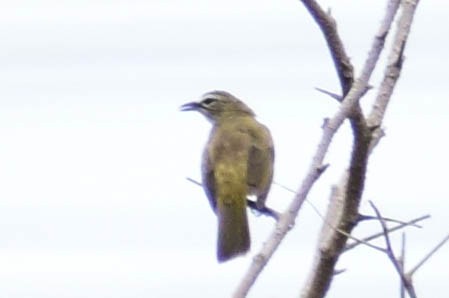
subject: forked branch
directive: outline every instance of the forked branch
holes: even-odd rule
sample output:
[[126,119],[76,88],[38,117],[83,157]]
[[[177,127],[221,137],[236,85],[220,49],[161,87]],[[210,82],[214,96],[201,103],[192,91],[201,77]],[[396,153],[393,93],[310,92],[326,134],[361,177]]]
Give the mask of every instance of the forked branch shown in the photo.
[[[321,244],[314,266],[302,295],[304,297],[323,297],[327,290],[334,275],[336,262],[343,251],[349,235],[357,220],[359,203],[362,195],[368,157],[377,142],[375,133],[380,130],[382,117],[373,117],[377,121],[367,122],[360,108],[359,101],[369,88],[369,81],[384,46],[384,42],[394,19],[401,0],[389,0],[385,16],[375,37],[360,76],[354,80],[353,69],[336,29],[335,22],[314,0],[301,0],[320,27],[326,40],[333,59],[342,88],[342,99],[339,111],[325,123],[321,138],[306,175],[288,208],[279,217],[276,226],[259,252],[254,258],[239,285],[234,293],[234,297],[245,297],[259,275],[286,235],[293,225],[302,205],[314,184],[321,175],[325,156],[335,134],[346,119],[350,119],[354,137],[354,141],[350,167],[343,177],[338,193],[342,203],[337,213],[336,221],[334,226],[340,228],[332,231],[327,243]],[[416,5],[418,1],[404,1],[404,9],[398,24],[411,23]],[[396,36],[402,36],[401,45],[401,56],[411,26],[398,26]],[[394,82],[382,97],[388,103],[394,87]],[[398,79],[402,64],[402,59],[400,63],[394,63],[398,74],[391,77],[394,81]],[[395,38],[393,49],[397,47]]]

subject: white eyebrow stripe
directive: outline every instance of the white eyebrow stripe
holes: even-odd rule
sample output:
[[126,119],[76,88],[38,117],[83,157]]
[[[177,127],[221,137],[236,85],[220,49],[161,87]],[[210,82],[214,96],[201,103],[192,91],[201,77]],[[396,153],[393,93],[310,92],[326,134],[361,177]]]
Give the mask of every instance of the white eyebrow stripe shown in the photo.
[[212,93],[207,93],[202,96],[201,100],[204,100],[210,98],[217,100],[221,100],[222,98],[222,96],[218,94]]

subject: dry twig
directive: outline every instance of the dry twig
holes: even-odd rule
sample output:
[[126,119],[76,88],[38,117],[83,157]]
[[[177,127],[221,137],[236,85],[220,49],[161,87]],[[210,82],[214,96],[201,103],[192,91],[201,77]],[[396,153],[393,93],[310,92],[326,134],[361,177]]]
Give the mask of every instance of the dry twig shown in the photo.
[[407,272],[406,276],[408,276],[411,280],[412,275],[427,261],[446,243],[449,239],[449,234],[445,236],[442,241],[437,244],[428,254],[424,256],[422,260],[410,270]]
[[[383,217],[383,221],[384,220],[387,222],[391,222],[401,224],[405,224],[419,228],[422,228],[422,226],[418,225],[413,222],[414,223],[407,223],[403,221],[391,218],[385,217]],[[358,224],[359,223],[363,221],[373,220],[377,220],[377,217],[369,215],[367,215],[359,214],[358,220]],[[429,216],[430,218],[430,215]]]
[[[391,232],[397,231],[408,226],[416,226],[416,223],[426,219],[430,218],[430,215],[425,215],[414,219],[400,224],[394,227],[388,229],[388,233],[393,233]],[[382,232],[380,232],[362,239],[365,243],[383,236],[385,234]],[[360,244],[360,243],[356,242],[352,242],[354,243],[347,244],[344,249],[344,253],[345,252],[354,248]],[[385,217],[382,219],[386,221]]]
[[[399,263],[401,267],[401,270],[402,274],[404,273],[405,269],[405,252],[406,240],[405,233],[402,233],[401,244],[401,254],[399,259]],[[400,296],[401,298],[405,298],[405,288],[402,282],[401,281],[400,288]]]
[[[311,202],[306,199],[305,202],[307,202],[318,216],[323,220],[323,223],[333,230],[346,236],[354,241],[353,243],[346,245],[343,252],[350,250],[361,244],[363,244],[374,249],[383,251],[384,250],[368,242],[384,235],[382,232],[372,235],[362,239],[357,238],[334,226],[329,222]],[[383,218],[383,220],[388,221],[399,223],[397,226],[389,229],[389,233],[399,230],[408,226],[411,226],[420,228],[422,227],[416,224],[416,223],[425,219],[431,218],[429,214],[415,219],[405,222],[389,218]],[[278,186],[292,193],[296,193],[294,190],[286,186],[276,182],[273,182]],[[357,220],[375,219],[378,220],[378,218],[373,216],[359,215],[363,218]],[[336,275],[335,271],[333,275]]]
[[392,263],[401,279],[402,284],[405,289],[411,298],[417,298],[414,288],[413,284],[411,281],[404,273],[402,266],[396,257],[392,248],[390,239],[387,226],[380,213],[376,206],[370,201],[369,203],[378,217],[380,224],[381,224],[386,244],[386,248],[384,252],[385,252]]

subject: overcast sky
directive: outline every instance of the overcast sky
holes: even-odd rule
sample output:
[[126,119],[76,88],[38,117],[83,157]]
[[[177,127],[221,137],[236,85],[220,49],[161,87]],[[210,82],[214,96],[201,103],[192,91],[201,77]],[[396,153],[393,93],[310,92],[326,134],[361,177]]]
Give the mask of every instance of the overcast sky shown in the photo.
[[[257,251],[274,227],[272,219],[250,214],[252,249],[249,255],[218,265],[215,258],[216,220],[201,188],[187,181],[185,177],[200,179],[200,156],[211,125],[199,114],[178,112],[179,105],[199,98],[206,91],[222,88],[238,96],[257,112],[259,120],[271,128],[276,147],[276,181],[296,190],[307,169],[321,133],[322,120],[332,115],[338,107],[333,100],[313,90],[318,87],[338,92],[338,81],[320,31],[299,1],[209,1],[137,1],[92,0],[88,1],[23,1],[0,1],[0,198],[0,297],[87,297],[229,297]],[[385,216],[406,220],[426,214],[432,215],[422,229],[408,229],[407,265],[412,266],[449,232],[449,189],[447,185],[449,110],[447,86],[449,63],[448,23],[449,5],[441,0],[421,1],[406,52],[405,66],[384,123],[386,134],[370,160],[362,212],[372,214],[366,200],[373,200]],[[295,227],[282,244],[251,292],[249,297],[297,297],[310,268],[321,219],[306,203],[301,211]],[[343,256],[336,267],[348,270],[334,280],[329,297],[369,297],[398,297],[398,278],[386,257],[368,248],[362,247]],[[385,1],[336,1],[319,1],[326,7],[331,7],[348,52],[359,72],[382,15]],[[347,161],[350,145],[350,131],[347,126],[337,135],[326,160],[331,166],[315,186],[309,200],[324,213],[331,185],[337,183]],[[423,297],[447,297],[448,285],[449,246],[445,246],[414,277],[418,294]],[[283,211],[293,195],[275,185],[268,200],[270,206]],[[362,237],[379,230],[378,222],[357,227],[355,234]],[[383,70],[379,68],[371,83],[374,87],[363,103],[368,109]],[[399,234],[392,238],[399,249]]]

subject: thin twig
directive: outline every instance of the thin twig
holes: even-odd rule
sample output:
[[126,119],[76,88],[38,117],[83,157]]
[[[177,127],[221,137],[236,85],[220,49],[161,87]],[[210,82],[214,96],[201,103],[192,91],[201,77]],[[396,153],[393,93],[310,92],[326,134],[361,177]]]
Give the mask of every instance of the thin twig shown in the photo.
[[[416,223],[427,219],[430,218],[430,215],[425,215],[415,219],[408,221],[410,222],[405,222],[398,225],[394,227],[388,229],[388,233],[390,233],[390,234],[395,231],[402,229],[408,226],[414,226],[415,224]],[[364,242],[368,242],[384,235],[384,233],[380,232],[367,237],[362,239]],[[347,244],[345,247],[344,252],[345,252],[354,248],[360,244],[356,242],[355,243]]]
[[202,187],[202,183],[197,181],[197,180],[194,179],[189,177],[186,177],[186,179],[194,184],[199,186]]
[[[404,274],[405,268],[405,252],[406,240],[405,233],[402,233],[401,244],[401,253],[399,261],[401,267],[401,271],[403,275]],[[405,288],[403,283],[401,281],[400,286],[400,296],[401,298],[405,298]]]
[[[383,221],[384,220],[387,222],[391,222],[400,224],[404,224],[416,227],[417,228],[422,228],[422,226],[418,225],[417,224],[408,222],[408,223],[403,221],[391,218],[385,217],[383,217]],[[377,220],[377,217],[369,215],[367,215],[359,214],[358,222],[362,221],[371,220]],[[430,217],[430,215],[427,216]]]
[[[348,238],[353,240],[357,245],[363,244],[374,249],[378,250],[383,251],[383,249],[377,246],[370,243],[364,239],[360,239],[356,237],[355,237],[341,229],[335,226],[322,215],[319,211],[310,201],[306,200],[306,201],[312,208],[315,212],[323,221],[329,228],[343,235]],[[335,272],[334,270],[334,275],[336,275]],[[285,187],[285,188],[289,190],[289,189]]]
[[339,269],[334,271],[334,276],[339,275],[345,272],[346,272],[347,269]]
[[415,298],[417,297],[412,283],[409,280],[404,274],[400,264],[395,256],[392,248],[390,239],[387,226],[385,221],[383,220],[381,215],[379,211],[372,201],[368,201],[376,214],[377,215],[383,231],[384,237],[386,244],[386,253],[388,257],[394,266],[397,272],[401,279],[403,285],[411,298]]
[[439,250],[449,239],[449,234],[440,242],[426,255],[423,258],[417,265],[407,272],[408,277],[409,276],[412,276],[427,260],[435,254],[437,250]]
[[331,97],[331,98],[335,99],[339,102],[340,102],[344,99],[343,98],[342,96],[332,92],[328,91],[324,89],[318,88],[320,87],[315,87],[316,90]]
[[[367,246],[377,250],[384,251],[383,249],[375,245],[370,244],[369,241],[379,237],[383,236],[383,232],[361,239],[353,236],[335,226],[324,217],[313,203],[306,199],[305,201],[323,221],[327,226],[339,233],[353,240],[354,242],[346,246],[343,252],[345,252],[361,244],[363,244]],[[430,218],[430,215],[426,215],[413,220],[408,222],[404,222],[387,218],[382,218],[387,221],[391,221],[400,223],[400,225],[389,229],[389,232],[392,232],[408,226],[422,227],[414,223],[425,219]],[[277,182],[273,182],[278,186],[290,192],[295,193],[294,190],[288,187]],[[370,216],[370,219],[377,219],[377,217]]]

